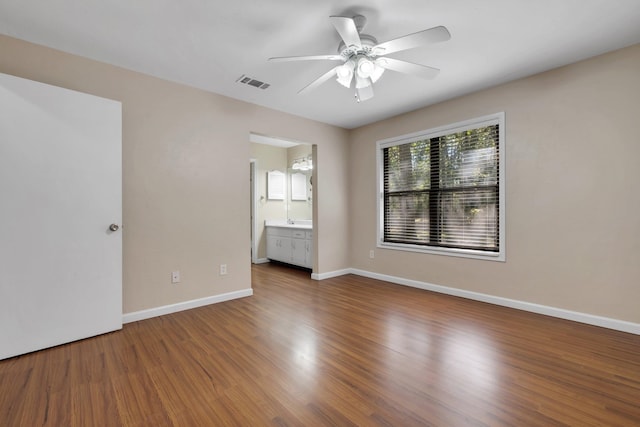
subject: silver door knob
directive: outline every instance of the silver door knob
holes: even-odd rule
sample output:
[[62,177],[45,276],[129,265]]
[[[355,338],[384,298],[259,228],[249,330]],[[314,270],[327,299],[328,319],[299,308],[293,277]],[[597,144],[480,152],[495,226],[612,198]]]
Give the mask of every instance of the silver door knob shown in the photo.
[[109,226],[109,230],[113,231],[114,232],[119,230],[119,226],[116,224],[112,224]]

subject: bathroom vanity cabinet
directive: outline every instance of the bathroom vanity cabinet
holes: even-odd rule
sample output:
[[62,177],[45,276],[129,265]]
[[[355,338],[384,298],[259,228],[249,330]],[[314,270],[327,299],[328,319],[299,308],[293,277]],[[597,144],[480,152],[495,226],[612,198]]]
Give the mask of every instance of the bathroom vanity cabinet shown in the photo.
[[312,268],[313,264],[312,254],[313,242],[313,230],[308,226],[304,226],[293,224],[285,224],[287,225],[270,226],[266,225],[267,245],[267,258],[273,260],[307,268]]

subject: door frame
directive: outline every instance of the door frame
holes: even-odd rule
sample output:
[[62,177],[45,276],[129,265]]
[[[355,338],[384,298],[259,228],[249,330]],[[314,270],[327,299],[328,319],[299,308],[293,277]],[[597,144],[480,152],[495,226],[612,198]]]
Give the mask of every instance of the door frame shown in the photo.
[[252,264],[258,264],[258,243],[256,238],[257,222],[257,204],[256,195],[258,194],[257,187],[257,178],[256,174],[257,164],[257,159],[251,158],[250,161],[250,200],[251,232],[250,230],[251,238],[251,260]]

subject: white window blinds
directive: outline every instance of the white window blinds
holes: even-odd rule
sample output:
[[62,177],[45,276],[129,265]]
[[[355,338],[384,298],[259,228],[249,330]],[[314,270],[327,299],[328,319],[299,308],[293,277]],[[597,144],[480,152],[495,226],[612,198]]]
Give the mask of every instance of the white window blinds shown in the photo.
[[500,127],[497,123],[441,134],[428,134],[413,140],[383,144],[382,149],[382,213],[383,217],[382,232],[383,242],[442,248],[468,249],[486,252],[500,252]]

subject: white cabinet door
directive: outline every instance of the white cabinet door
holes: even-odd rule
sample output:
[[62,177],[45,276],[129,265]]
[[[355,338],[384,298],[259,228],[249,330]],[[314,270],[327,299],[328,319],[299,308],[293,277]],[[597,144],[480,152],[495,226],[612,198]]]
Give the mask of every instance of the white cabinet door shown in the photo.
[[291,240],[292,250],[291,263],[296,265],[303,266],[307,266],[306,257],[306,240],[304,239],[293,238]]
[[281,243],[279,237],[267,234],[267,249],[266,247],[267,253],[267,259],[277,260],[280,255],[280,249],[279,247]]
[[267,258],[278,261],[289,263],[291,262],[292,252],[292,246],[291,239],[286,237],[271,234],[267,234]]
[[292,239],[284,237],[278,237],[279,246],[279,250],[277,253],[277,259],[284,262],[290,263],[292,258]]
[[0,359],[6,358],[122,328],[122,231],[109,231],[110,224],[121,224],[122,211],[121,150],[121,103],[7,75],[0,75],[0,223]]
[[312,249],[313,244],[312,240],[306,240],[305,243],[305,263],[306,267],[311,268],[313,268],[313,264]]

